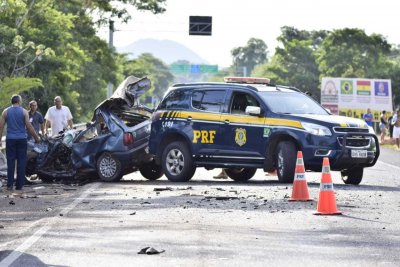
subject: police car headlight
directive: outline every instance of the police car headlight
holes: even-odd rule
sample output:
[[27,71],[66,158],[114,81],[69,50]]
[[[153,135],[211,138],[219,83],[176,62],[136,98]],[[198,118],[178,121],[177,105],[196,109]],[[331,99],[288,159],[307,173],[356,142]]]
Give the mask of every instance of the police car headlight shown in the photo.
[[316,124],[303,122],[301,124],[306,131],[314,135],[323,136],[331,136],[332,134],[330,130],[327,127]]
[[369,133],[374,134],[375,134],[375,132],[373,128],[374,127],[368,126],[369,132]]

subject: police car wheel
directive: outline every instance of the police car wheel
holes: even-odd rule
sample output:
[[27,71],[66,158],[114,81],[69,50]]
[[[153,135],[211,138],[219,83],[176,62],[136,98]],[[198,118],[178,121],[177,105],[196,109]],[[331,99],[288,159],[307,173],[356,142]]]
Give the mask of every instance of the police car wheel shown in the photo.
[[180,141],[176,141],[171,143],[166,146],[162,154],[162,168],[166,176],[170,181],[177,182],[185,182],[190,180],[193,176],[195,172],[196,168],[194,167],[192,158],[188,148],[185,143]]
[[157,165],[153,160],[152,162],[142,165],[139,169],[140,172],[143,177],[149,180],[156,180],[162,177],[164,173],[163,173],[161,165]]
[[343,171],[341,171],[341,173],[342,181],[346,184],[358,185],[362,181],[363,175],[363,168],[361,167],[357,167],[355,168]]
[[98,159],[96,163],[96,169],[100,179],[105,182],[112,182],[119,181],[122,177],[123,176],[122,171],[122,167],[120,162],[116,157],[109,153],[103,153]]
[[230,168],[225,170],[227,175],[232,179],[235,181],[240,182],[246,181],[252,178],[256,172],[258,170],[254,168]]
[[297,153],[296,148],[294,143],[289,141],[283,141],[278,144],[277,150],[276,159],[277,172],[278,180],[283,183],[289,183],[293,182],[294,176],[295,168]]

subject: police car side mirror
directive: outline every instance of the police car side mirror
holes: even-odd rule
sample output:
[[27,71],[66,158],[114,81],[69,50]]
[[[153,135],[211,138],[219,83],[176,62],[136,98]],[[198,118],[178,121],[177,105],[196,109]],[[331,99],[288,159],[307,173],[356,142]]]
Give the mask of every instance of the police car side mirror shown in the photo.
[[261,113],[261,108],[256,106],[247,106],[245,112],[247,114],[255,116],[259,116]]
[[331,116],[332,114],[332,113],[330,109],[325,107],[324,108]]

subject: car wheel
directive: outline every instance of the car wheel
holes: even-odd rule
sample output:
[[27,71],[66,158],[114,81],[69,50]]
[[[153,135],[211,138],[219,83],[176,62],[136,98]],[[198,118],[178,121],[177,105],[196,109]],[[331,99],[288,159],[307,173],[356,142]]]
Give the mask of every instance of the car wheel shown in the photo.
[[185,182],[190,180],[193,176],[195,172],[196,168],[194,167],[192,158],[188,148],[185,143],[180,141],[176,141],[171,143],[166,146],[162,154],[162,168],[165,174],[170,181],[177,182]]
[[230,169],[225,169],[226,174],[232,179],[235,181],[239,182],[243,182],[248,180],[252,178],[256,172],[258,170],[254,168],[228,168]]
[[296,148],[294,143],[289,141],[283,141],[278,144],[276,158],[276,160],[278,180],[283,183],[289,183],[293,182],[294,178],[295,167],[297,154]]
[[154,161],[152,161],[141,166],[139,169],[140,172],[143,177],[149,180],[156,180],[162,177],[164,173],[163,173],[161,165],[157,165]]
[[109,153],[103,153],[98,159],[96,165],[96,169],[100,179],[103,181],[108,182],[114,182],[120,180],[122,177],[122,167],[120,162],[116,157]]
[[347,184],[358,185],[362,181],[363,175],[363,168],[361,167],[355,167],[357,168],[348,169],[350,170],[341,171],[341,176],[344,183]]

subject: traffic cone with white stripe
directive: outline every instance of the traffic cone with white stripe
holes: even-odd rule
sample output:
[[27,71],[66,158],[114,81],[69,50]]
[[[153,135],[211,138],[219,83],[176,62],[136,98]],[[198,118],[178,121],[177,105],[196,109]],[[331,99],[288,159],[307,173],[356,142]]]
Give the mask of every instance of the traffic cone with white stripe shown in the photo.
[[305,170],[302,151],[298,151],[297,154],[296,166],[295,171],[293,184],[292,197],[288,200],[291,201],[312,201],[312,200],[309,196],[308,184],[307,183],[305,176]]
[[337,209],[333,186],[330,170],[329,157],[324,157],[323,159],[322,174],[320,186],[319,200],[318,201],[317,211],[314,215],[339,215],[343,213]]

